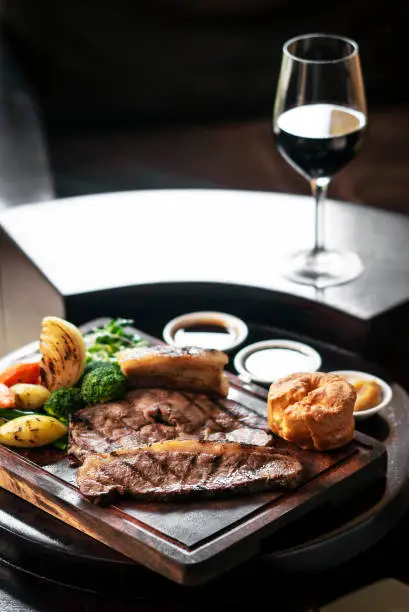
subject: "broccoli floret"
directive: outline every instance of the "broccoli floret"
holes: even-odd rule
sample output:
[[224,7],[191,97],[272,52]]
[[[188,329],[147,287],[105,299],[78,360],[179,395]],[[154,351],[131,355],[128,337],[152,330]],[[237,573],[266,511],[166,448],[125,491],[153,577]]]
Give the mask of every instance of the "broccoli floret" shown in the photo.
[[43,407],[43,410],[49,415],[65,423],[68,422],[69,415],[84,407],[85,404],[81,394],[81,390],[77,388],[60,388],[60,389],[53,391]]
[[84,369],[83,376],[84,376],[92,371],[99,368],[103,368],[105,367],[110,368],[114,367],[115,368],[120,372],[120,367],[118,363],[117,362],[113,363],[105,361],[95,360],[87,362]]
[[123,399],[127,389],[127,380],[119,368],[118,364],[107,364],[102,367],[96,367],[84,377],[81,387],[81,393],[84,400],[87,404],[92,405],[109,402],[115,400]]
[[76,386],[81,387],[84,379],[87,374],[95,370],[95,369],[107,367],[111,369],[113,365],[120,373],[120,367],[117,362],[111,363],[106,361],[94,360],[89,360],[86,364],[81,377]]

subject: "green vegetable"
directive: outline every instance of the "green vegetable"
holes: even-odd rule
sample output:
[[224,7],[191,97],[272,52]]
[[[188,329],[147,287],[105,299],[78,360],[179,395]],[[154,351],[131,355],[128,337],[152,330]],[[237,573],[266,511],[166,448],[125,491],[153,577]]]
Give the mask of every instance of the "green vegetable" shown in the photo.
[[44,405],[43,410],[50,416],[52,416],[66,424],[68,421],[69,415],[84,407],[85,404],[81,394],[81,389],[72,387],[70,388],[62,388],[54,391]]
[[131,348],[135,346],[142,346],[146,343],[140,337],[126,330],[133,324],[132,320],[118,318],[112,319],[104,326],[85,335],[85,340],[87,347],[87,354],[88,362],[97,360],[100,361],[115,362],[115,354],[126,348]]
[[9,420],[20,417],[22,416],[40,414],[32,411],[24,411],[16,409],[1,409],[0,412],[0,416],[4,419]]
[[69,436],[65,435],[52,443],[51,445],[56,448],[60,450],[66,450],[68,445],[68,437]]
[[110,364],[110,366],[95,368],[84,377],[81,388],[81,393],[86,404],[92,405],[109,402],[110,401],[123,399],[127,389],[127,379],[122,373],[117,364]]
[[106,367],[110,368],[112,364],[109,362],[105,361],[91,360],[92,361],[88,361],[86,365],[84,370],[83,377],[92,371],[93,371],[98,368],[102,368]]
[[112,366],[116,367],[119,372],[121,371],[118,363],[114,362],[94,360],[89,360],[86,365],[82,376],[80,380],[76,386],[81,387],[84,377],[89,373],[93,371],[98,368],[105,367],[111,368]]

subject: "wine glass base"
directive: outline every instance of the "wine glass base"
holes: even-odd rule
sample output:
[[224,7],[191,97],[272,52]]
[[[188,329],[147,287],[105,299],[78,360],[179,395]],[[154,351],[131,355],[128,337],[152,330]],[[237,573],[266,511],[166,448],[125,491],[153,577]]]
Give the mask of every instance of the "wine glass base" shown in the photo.
[[310,251],[302,251],[295,254],[286,261],[282,271],[283,276],[295,283],[313,286],[320,289],[327,287],[344,284],[351,281],[359,276],[362,272],[364,268],[361,260],[357,254],[349,251],[320,250],[316,252]]

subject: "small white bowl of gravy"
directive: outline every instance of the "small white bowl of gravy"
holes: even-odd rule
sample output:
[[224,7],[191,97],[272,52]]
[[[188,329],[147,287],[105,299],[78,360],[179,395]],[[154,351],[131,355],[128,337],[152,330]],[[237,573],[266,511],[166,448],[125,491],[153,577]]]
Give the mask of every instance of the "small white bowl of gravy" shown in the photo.
[[272,339],[254,343],[245,347],[238,352],[234,360],[234,365],[240,377],[244,380],[266,384],[270,384],[283,377],[298,372],[314,372],[320,369],[322,361],[318,352],[309,345],[299,342],[283,339]]
[[357,398],[354,410],[354,416],[356,420],[362,420],[371,417],[390,404],[393,396],[393,392],[391,386],[382,379],[369,373],[360,371],[350,370],[340,370],[329,373],[340,375],[347,379],[355,388],[357,392]]
[[166,324],[163,330],[163,339],[167,344],[180,347],[193,346],[208,349],[217,349],[223,351],[228,351],[238,347],[247,338],[248,332],[248,327],[244,321],[233,315],[226,313],[214,311],[200,311],[183,314],[173,319]]

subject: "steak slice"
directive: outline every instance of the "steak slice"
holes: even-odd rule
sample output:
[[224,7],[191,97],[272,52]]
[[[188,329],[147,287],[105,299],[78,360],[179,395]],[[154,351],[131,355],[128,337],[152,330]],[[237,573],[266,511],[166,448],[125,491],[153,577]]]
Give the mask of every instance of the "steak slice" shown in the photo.
[[192,498],[202,498],[260,492],[280,487],[293,488],[301,483],[303,471],[301,463],[294,457],[278,453],[273,449],[227,442],[214,442],[194,440],[172,440],[137,449],[125,449],[107,454],[89,456],[78,470],[77,477],[78,486],[82,494],[95,503],[108,502],[117,495],[129,495],[140,500],[149,501],[165,501]]
[[68,455],[72,464],[81,464],[90,453],[106,453],[123,448],[136,448],[164,440],[193,438],[220,441],[227,440],[263,446],[270,444],[272,440],[266,421],[255,413],[251,413],[229,400],[212,400],[207,395],[182,392],[156,388],[154,389],[142,389],[128,392],[124,400],[85,408],[73,415],[69,428],[69,438]]
[[170,389],[179,389],[187,391],[200,392],[226,397],[228,393],[229,385],[227,375],[222,371],[228,360],[227,354],[215,349],[205,349],[194,347],[172,347],[168,345],[157,345],[155,346],[126,349],[118,353],[116,357],[123,373],[127,377],[130,388],[139,388],[162,387]]

